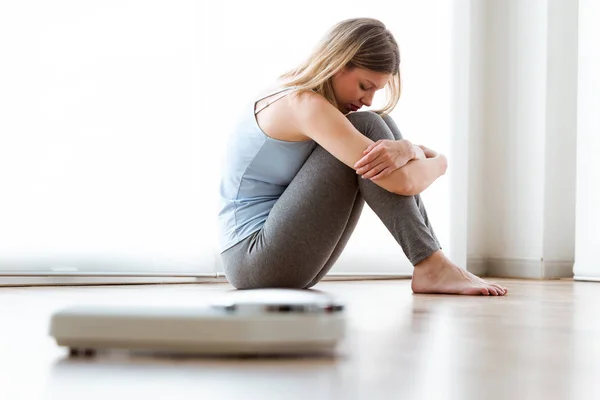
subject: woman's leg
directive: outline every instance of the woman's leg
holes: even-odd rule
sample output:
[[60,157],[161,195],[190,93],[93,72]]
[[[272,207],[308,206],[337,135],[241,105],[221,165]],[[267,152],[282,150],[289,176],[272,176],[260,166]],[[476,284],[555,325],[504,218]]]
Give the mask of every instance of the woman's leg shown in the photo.
[[[353,169],[346,166],[318,145],[273,208],[262,230],[256,233],[222,254],[226,275],[231,283],[238,288],[269,287],[311,287],[326,274],[341,254],[357,224],[364,203],[363,196],[392,233],[413,265],[438,250],[440,246],[426,225],[418,205],[413,197],[399,196],[389,192],[371,182],[359,178]],[[351,113],[348,118],[358,130],[375,141],[381,139],[394,139],[394,135],[380,117],[371,112]]]
[[340,239],[329,258],[321,269],[313,279],[307,286],[308,289],[318,283],[329,271],[335,264],[341,255],[357,225],[364,207],[364,199],[359,190],[358,192],[351,213],[345,228],[340,238]]
[[[403,251],[411,263],[415,265],[441,248],[428,223],[425,210],[421,201],[413,196],[404,196],[389,192],[367,179],[363,179],[357,176],[360,191],[368,204],[384,224],[392,235],[400,245]],[[349,114],[348,118],[358,130],[375,141],[382,138],[378,132],[386,132],[385,139],[396,139],[396,135],[400,135],[397,126],[394,133],[383,118],[372,112],[357,112]]]
[[[308,287],[311,287],[320,281],[333,266],[338,259],[346,245],[358,222],[363,208],[364,200],[360,191],[359,191],[351,214],[345,229],[338,243],[331,256],[319,273],[315,277]],[[427,215],[425,207],[419,194],[413,197],[426,225],[429,229],[431,234],[441,249],[441,246],[434,232]],[[394,140],[399,140],[403,139],[400,131],[396,124],[388,114],[387,116],[381,117],[392,133]],[[364,129],[363,124],[356,120],[354,126],[360,129]],[[352,121],[355,117],[350,117]]]
[[[451,261],[446,258],[441,251],[438,251],[415,266],[416,267],[413,275],[412,287],[414,292],[435,293],[494,294],[506,294],[506,289],[494,283],[490,284],[467,272],[454,265]],[[423,203],[420,195],[416,195],[414,198],[433,237],[438,241],[429,220]],[[401,140],[402,136],[399,129],[393,120],[389,115],[382,118],[388,127],[393,133],[395,140]],[[440,266],[445,266],[445,268],[440,268]]]
[[[441,249],[439,241],[436,236],[427,214],[425,207],[423,203],[420,195],[415,195],[414,198],[420,211],[423,216],[425,223],[429,229],[432,235],[437,242]],[[386,124],[392,133],[395,140],[402,140],[403,137],[397,125],[393,119],[388,115],[381,117]]]
[[240,289],[266,287],[284,287],[305,288],[310,286],[315,278],[324,268],[329,260],[342,250],[355,226],[363,206],[363,202],[358,190],[357,177],[354,171],[343,164],[321,147],[317,146],[272,209],[262,229],[221,254],[226,275],[232,285]]
[[[314,285],[333,265],[341,253],[357,223],[362,207],[362,196],[382,220],[414,266],[426,259],[431,261],[439,252],[440,246],[425,221],[424,208],[413,196],[400,196],[386,191],[370,181],[358,178],[353,169],[346,166],[318,145],[273,208],[262,230],[254,234],[222,254],[227,277],[236,288],[279,287],[292,287],[305,288]],[[348,118],[358,130],[375,141],[381,139],[395,139],[393,134],[382,118],[371,112],[350,113]]]

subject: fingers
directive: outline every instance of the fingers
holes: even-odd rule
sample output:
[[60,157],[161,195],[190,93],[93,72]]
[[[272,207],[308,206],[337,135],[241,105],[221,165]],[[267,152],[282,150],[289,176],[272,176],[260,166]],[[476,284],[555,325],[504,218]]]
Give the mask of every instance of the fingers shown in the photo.
[[382,147],[376,147],[368,154],[362,158],[356,163],[355,162],[354,168],[356,169],[357,173],[361,174],[373,167],[374,166],[370,164],[378,158],[383,149]]
[[372,177],[371,180],[374,181],[384,178],[390,175],[392,171],[390,168],[385,168],[378,174]]
[[363,152],[364,157],[357,162],[354,166],[355,169],[359,168],[365,164],[377,158],[380,153],[383,150],[383,146],[380,146],[387,140],[381,139],[369,145]]
[[383,141],[381,138],[380,140],[379,140],[375,142],[370,145],[369,146],[363,153],[363,154],[367,154],[368,153],[375,147]]
[[365,179],[370,179],[375,176],[381,172],[385,169],[386,169],[386,165],[384,163],[380,163],[372,168],[361,176]]

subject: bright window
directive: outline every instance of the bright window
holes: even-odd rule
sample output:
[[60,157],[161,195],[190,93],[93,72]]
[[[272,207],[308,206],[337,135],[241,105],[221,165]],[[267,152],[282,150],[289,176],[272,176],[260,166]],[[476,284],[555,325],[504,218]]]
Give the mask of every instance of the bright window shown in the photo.
[[[37,0],[0,5],[0,109],[0,188],[0,271],[144,272],[213,273],[216,269],[219,171],[225,140],[232,127],[232,113],[283,72],[302,60],[331,25],[345,18],[364,16],[379,18],[392,30],[402,49],[403,98],[393,115],[406,138],[449,154],[450,117],[449,112],[451,7],[447,1],[330,1],[306,1],[296,5],[272,1],[232,2],[63,1],[45,2]],[[335,272],[411,272],[410,265],[385,228],[371,211],[367,209]],[[439,239],[447,249],[449,230],[447,179],[443,178],[423,195]]]

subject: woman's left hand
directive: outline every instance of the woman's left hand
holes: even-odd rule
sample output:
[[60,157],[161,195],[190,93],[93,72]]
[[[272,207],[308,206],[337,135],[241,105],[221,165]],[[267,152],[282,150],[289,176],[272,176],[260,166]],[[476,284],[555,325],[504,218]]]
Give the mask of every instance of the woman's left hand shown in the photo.
[[411,160],[415,158],[415,150],[413,144],[405,139],[400,140],[379,140],[368,147],[364,152],[365,155],[354,165],[356,172],[366,179],[377,180],[386,177],[396,170],[404,166]]

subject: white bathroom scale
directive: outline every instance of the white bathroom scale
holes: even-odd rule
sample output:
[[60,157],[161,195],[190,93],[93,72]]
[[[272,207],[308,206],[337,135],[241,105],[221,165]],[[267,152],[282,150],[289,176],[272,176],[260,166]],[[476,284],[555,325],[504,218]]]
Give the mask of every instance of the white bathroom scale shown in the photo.
[[50,335],[54,337],[58,345],[69,348],[71,356],[93,356],[98,350],[119,349],[157,353],[210,355],[291,355],[332,353],[345,334],[345,314],[343,305],[326,293],[310,290],[282,289],[258,289],[227,292],[206,305],[197,307],[169,306],[79,306],[63,309],[53,314],[50,323]]

